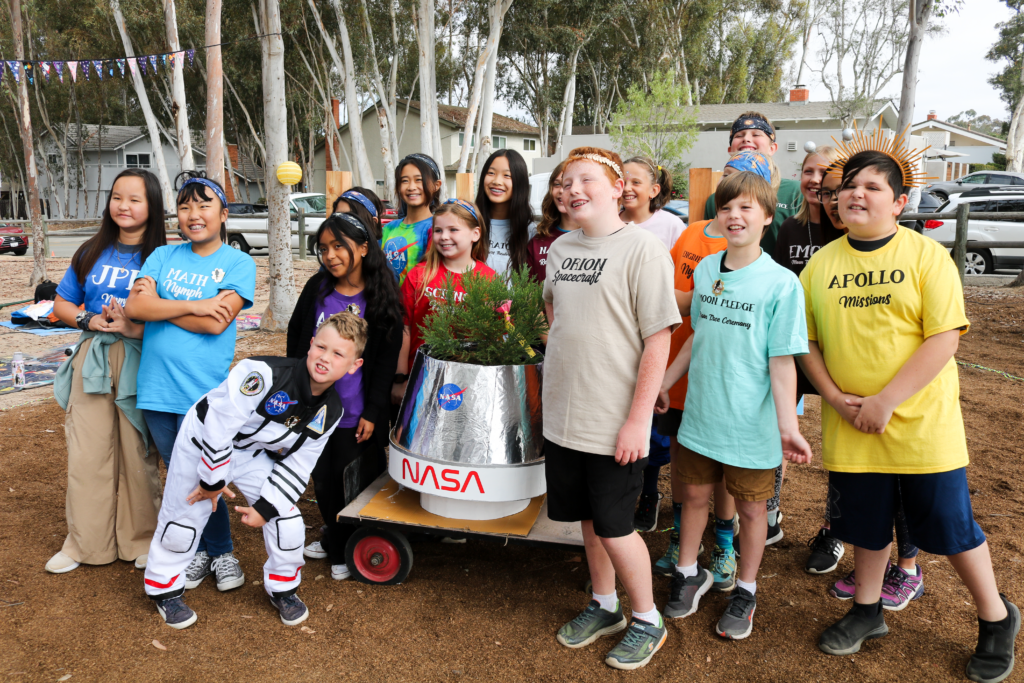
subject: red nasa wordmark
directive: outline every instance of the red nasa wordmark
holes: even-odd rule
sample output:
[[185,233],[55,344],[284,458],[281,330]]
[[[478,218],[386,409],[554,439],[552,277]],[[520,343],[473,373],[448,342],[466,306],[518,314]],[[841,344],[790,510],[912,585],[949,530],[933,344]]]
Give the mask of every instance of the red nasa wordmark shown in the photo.
[[435,469],[432,465],[427,465],[421,474],[419,461],[415,461],[415,471],[407,458],[402,458],[402,479],[410,479],[415,485],[426,486],[429,476],[435,490],[465,493],[469,487],[471,482],[474,482],[480,494],[485,493],[480,477],[476,471],[470,470],[466,476],[464,481],[460,483],[459,478],[463,474],[457,469],[442,469],[440,473],[440,482],[444,482],[445,486],[440,484]]

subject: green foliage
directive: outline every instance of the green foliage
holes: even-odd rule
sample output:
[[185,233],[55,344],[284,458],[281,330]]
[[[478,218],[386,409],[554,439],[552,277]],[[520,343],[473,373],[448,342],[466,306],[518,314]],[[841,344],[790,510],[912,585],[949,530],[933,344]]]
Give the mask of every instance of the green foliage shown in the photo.
[[[461,301],[457,301],[452,274],[448,274],[444,287],[444,300],[435,302],[424,322],[423,338],[431,356],[439,359],[479,365],[517,365],[538,363],[542,360],[539,352],[530,357],[528,349],[540,344],[541,335],[548,330],[544,315],[543,285],[532,278],[525,268],[503,277],[490,278],[470,272],[463,276],[462,283],[466,293]],[[507,328],[504,313],[498,310],[505,301],[511,301],[510,313],[513,329]]]
[[1007,170],[1007,162],[1006,155],[1001,153],[993,153],[993,158],[992,163],[984,164],[972,164],[970,168],[971,172],[986,170],[997,171],[1003,171]]
[[621,101],[612,120],[611,136],[614,147],[624,156],[645,155],[666,166],[675,167],[681,165],[684,153],[690,149],[696,141],[699,128],[695,108],[684,106],[687,88],[676,82],[673,72],[657,72],[650,82],[649,91],[636,81],[630,85],[626,99]]
[[1003,0],[1015,13],[1007,22],[996,24],[998,31],[998,39],[986,55],[986,59],[1002,64],[1002,70],[990,78],[989,83],[996,87],[1011,112],[1015,110],[1016,106],[1024,92],[1024,82],[1021,77],[1022,71],[1022,59],[1024,59],[1024,15],[1021,11],[1024,7],[1022,0]]
[[986,115],[978,115],[975,110],[969,109],[946,119],[947,122],[980,133],[1000,138],[1005,140],[1008,123],[999,119],[995,119]]

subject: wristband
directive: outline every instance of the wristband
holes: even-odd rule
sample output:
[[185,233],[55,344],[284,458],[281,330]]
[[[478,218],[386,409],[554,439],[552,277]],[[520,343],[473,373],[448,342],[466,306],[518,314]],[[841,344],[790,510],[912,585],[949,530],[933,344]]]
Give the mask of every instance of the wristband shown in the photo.
[[90,331],[90,325],[91,319],[97,314],[86,311],[76,316],[76,321],[79,328],[84,331]]
[[406,382],[409,378],[409,374],[400,373],[396,373],[393,380],[393,384],[401,384]]

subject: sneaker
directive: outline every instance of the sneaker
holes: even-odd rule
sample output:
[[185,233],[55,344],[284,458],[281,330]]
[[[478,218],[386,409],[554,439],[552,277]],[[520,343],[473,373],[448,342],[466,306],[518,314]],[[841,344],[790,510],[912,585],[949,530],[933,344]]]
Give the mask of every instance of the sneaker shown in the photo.
[[670,588],[670,595],[664,611],[664,616],[671,619],[684,618],[692,614],[697,610],[700,598],[709,590],[713,582],[713,575],[703,568],[698,566],[697,574],[692,577],[685,577],[678,571],[674,574]]
[[618,604],[615,612],[610,612],[601,608],[597,600],[592,600],[583,612],[559,629],[556,638],[559,643],[566,647],[574,649],[583,647],[592,643],[602,636],[613,634],[621,631],[627,627],[627,623],[622,611],[621,603]]
[[829,573],[835,570],[840,559],[844,556],[845,550],[844,544],[838,539],[832,536],[829,529],[821,528],[816,536],[809,540],[807,544],[811,548],[811,553],[805,565],[805,572],[815,574],[822,574]]
[[45,566],[45,570],[50,573],[60,574],[69,572],[79,567],[80,563],[74,560],[63,552],[59,552],[51,557]]
[[139,556],[135,559],[134,564],[135,568],[140,570],[144,570],[146,568],[148,560],[148,553]]
[[729,604],[717,625],[716,632],[721,637],[736,640],[744,639],[750,635],[752,628],[752,620],[756,607],[756,594],[752,594],[745,589],[737,587],[729,598]]
[[1008,612],[1009,618],[1003,622],[983,622],[979,620],[979,630],[978,645],[966,668],[966,675],[969,680],[981,683],[997,683],[1007,678],[1014,668],[1014,642],[1021,626],[1021,617],[1019,609],[1007,600],[1005,595],[1000,594]]
[[311,559],[325,559],[328,555],[327,551],[324,549],[321,541],[317,541],[305,546],[303,553],[304,556]]
[[894,611],[901,611],[913,600],[920,598],[924,594],[923,579],[923,574],[919,565],[915,565],[917,573],[913,575],[896,565],[892,565],[886,575],[881,592],[882,605],[884,609]]
[[860,605],[855,603],[846,615],[823,632],[819,639],[819,649],[828,654],[835,655],[849,655],[858,652],[865,640],[884,637],[889,631],[884,619],[884,610],[878,608],[875,615],[876,605]]
[[175,629],[183,629],[193,624],[197,619],[196,613],[187,606],[180,596],[156,601],[155,602],[158,612],[167,625]]
[[766,536],[765,546],[770,546],[782,540],[784,536],[783,530],[781,528],[781,522],[783,518],[783,515],[781,511],[777,511],[776,522],[774,525],[768,524],[767,537]]
[[656,530],[660,503],[663,495],[659,492],[654,494],[641,494],[634,518],[634,528],[640,532],[647,532]]
[[847,576],[836,581],[828,591],[831,596],[841,600],[848,600],[854,598],[856,585],[855,578],[855,571],[851,571]]
[[712,573],[713,581],[711,591],[724,593],[732,591],[735,586],[735,577],[737,566],[735,553],[731,551],[727,552],[716,545],[714,545],[708,570]]
[[339,581],[347,579],[351,576],[351,572],[347,565],[348,564],[337,564],[331,566],[331,578]]
[[285,597],[279,598],[270,597],[270,600],[274,607],[279,610],[281,621],[287,626],[294,626],[306,620],[309,615],[309,611],[307,607],[297,595],[293,593]]
[[199,586],[205,578],[214,573],[210,566],[212,560],[206,551],[198,551],[186,570],[185,590],[191,590]]
[[679,558],[679,543],[670,540],[668,547],[664,555],[656,561],[653,567],[653,573],[659,575],[671,577],[675,573]]
[[213,559],[211,563],[211,568],[216,577],[216,586],[218,590],[222,592],[237,588],[244,584],[245,579],[238,560],[231,551]]
[[634,670],[645,666],[667,640],[667,629],[662,618],[660,626],[643,621],[633,617],[625,636],[606,656],[605,663],[610,667],[623,670]]

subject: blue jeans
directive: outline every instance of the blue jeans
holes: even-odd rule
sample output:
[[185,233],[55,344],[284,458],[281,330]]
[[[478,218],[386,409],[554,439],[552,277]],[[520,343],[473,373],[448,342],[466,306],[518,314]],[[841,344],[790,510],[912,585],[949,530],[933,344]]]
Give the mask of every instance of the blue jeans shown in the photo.
[[[233,551],[233,546],[230,531],[230,522],[228,509],[223,497],[220,497],[216,509],[209,519],[198,544],[197,551],[206,551],[212,558]],[[144,409],[143,413],[153,441],[158,450],[165,465],[169,464],[175,440],[185,415]]]

